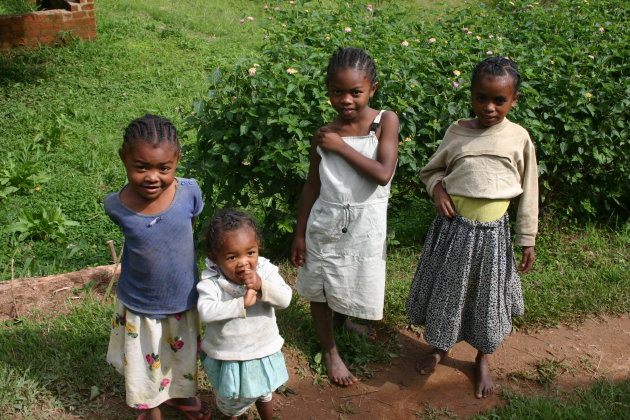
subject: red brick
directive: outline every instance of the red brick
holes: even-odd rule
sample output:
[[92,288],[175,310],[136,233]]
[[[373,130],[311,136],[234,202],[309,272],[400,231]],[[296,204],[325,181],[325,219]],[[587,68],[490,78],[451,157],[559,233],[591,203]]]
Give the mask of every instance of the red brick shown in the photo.
[[94,8],[94,4],[92,3],[84,3],[86,4],[82,4],[81,10],[86,11],[95,9]]

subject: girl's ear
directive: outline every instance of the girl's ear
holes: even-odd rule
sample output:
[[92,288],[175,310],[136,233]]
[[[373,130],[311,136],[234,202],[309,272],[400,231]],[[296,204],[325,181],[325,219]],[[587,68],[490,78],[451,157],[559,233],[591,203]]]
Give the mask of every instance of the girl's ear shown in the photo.
[[378,82],[374,82],[371,86],[370,89],[370,93],[369,97],[372,98],[374,94],[375,94],[378,87]]
[[516,92],[513,97],[512,102],[512,106],[514,106],[516,105],[518,100],[520,96],[520,93],[518,92]]

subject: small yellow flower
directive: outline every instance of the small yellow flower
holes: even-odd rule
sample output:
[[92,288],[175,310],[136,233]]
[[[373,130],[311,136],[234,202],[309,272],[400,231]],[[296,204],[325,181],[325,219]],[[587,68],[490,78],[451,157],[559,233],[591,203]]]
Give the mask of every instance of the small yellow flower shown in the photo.
[[460,76],[461,74],[462,73],[458,70],[454,70],[453,73],[455,76]]
[[36,191],[40,191],[40,187],[38,186],[33,189]]
[[257,63],[254,63],[253,66],[255,67],[259,67],[261,66]]
[[128,321],[126,324],[126,332],[132,334],[137,332],[137,329],[135,325]]
[[328,36],[325,37],[326,41],[330,41],[330,37]]
[[352,31],[352,28],[350,27],[345,27],[344,30],[347,34],[348,33]]
[[436,42],[436,38],[429,38],[428,41],[429,43],[433,43]]
[[410,142],[411,140],[411,138],[409,137],[407,137],[403,140],[406,142]]
[[593,97],[593,94],[589,93],[588,91],[586,94],[585,92],[585,97],[589,98]]
[[404,47],[408,47],[409,46],[409,42],[405,40],[400,44]]
[[293,74],[298,73],[298,70],[297,70],[293,68],[289,68],[285,71],[289,74]]

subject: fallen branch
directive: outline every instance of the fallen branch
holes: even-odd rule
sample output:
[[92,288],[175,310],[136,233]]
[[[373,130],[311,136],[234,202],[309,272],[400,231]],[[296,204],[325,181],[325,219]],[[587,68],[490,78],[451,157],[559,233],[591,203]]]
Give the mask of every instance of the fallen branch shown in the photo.
[[357,396],[362,396],[370,394],[377,392],[379,391],[378,390],[374,390],[370,391],[361,393],[348,395],[338,397],[341,398],[351,398]]
[[106,289],[105,295],[103,297],[102,302],[105,302],[108,298],[110,294],[115,280],[117,276],[116,275],[123,252],[124,246],[124,240],[121,246],[120,252],[117,256],[112,239],[107,242],[114,261],[114,269],[111,276],[109,283]]
[[15,298],[13,284],[14,286],[14,260],[13,257],[10,261],[11,273],[11,281],[10,285],[11,287],[12,303],[12,307],[10,316],[14,319],[20,318],[19,317],[19,315]]

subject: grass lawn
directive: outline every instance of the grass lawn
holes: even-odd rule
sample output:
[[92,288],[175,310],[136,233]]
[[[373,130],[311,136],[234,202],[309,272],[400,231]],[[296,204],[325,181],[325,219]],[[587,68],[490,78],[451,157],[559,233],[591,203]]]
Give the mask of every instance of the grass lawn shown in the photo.
[[[0,53],[0,152],[3,158],[0,180],[0,241],[6,245],[0,252],[0,281],[10,279],[9,261],[14,258],[17,277],[55,274],[111,262],[106,242],[112,238],[119,244],[123,237],[105,215],[102,206],[104,195],[122,188],[126,177],[117,156],[123,129],[129,121],[148,112],[164,115],[181,127],[181,120],[192,110],[192,100],[205,95],[207,75],[217,66],[246,57],[256,57],[263,32],[262,3],[254,0],[185,0],[177,2],[162,0],[100,0],[96,3],[98,40],[90,43],[70,42],[67,46]],[[122,380],[105,362],[111,307],[88,298],[70,316],[27,319],[0,331],[0,412],[25,418],[58,417],[59,413],[81,414],[91,393],[123,394]],[[536,271],[523,279],[527,315],[518,321],[518,328],[545,327],[564,322],[578,322],[593,314],[608,313],[618,314],[630,311],[630,227],[614,231],[594,226],[563,228],[553,221],[542,225]],[[416,246],[392,248],[388,257],[388,277],[385,328],[405,327],[404,304],[420,249]],[[306,305],[296,302],[279,319],[288,343],[310,356],[314,371],[320,368],[313,357],[316,347]],[[628,396],[628,382],[617,387],[605,384],[577,395],[573,403],[558,399],[532,400],[516,397],[509,399],[510,405],[521,411],[543,406],[552,411],[583,403],[595,408],[602,394]],[[358,367],[374,361],[387,362],[387,343],[354,342],[350,339],[352,363]],[[394,3],[419,9],[433,2],[407,0]],[[592,418],[602,413],[616,413],[604,405],[594,411],[582,410]],[[20,220],[30,228],[24,236],[14,229]],[[497,411],[486,418],[509,417],[511,412]],[[92,413],[105,409],[95,402],[87,404]],[[285,262],[282,268],[288,277],[296,274]],[[327,2],[312,1],[306,7],[323,7]],[[238,20],[251,15],[255,20],[240,24]],[[46,222],[37,224],[32,217],[39,215]],[[0,13],[12,10],[2,4]],[[17,186],[15,191],[6,190],[7,185]],[[414,222],[397,219],[398,224]]]

